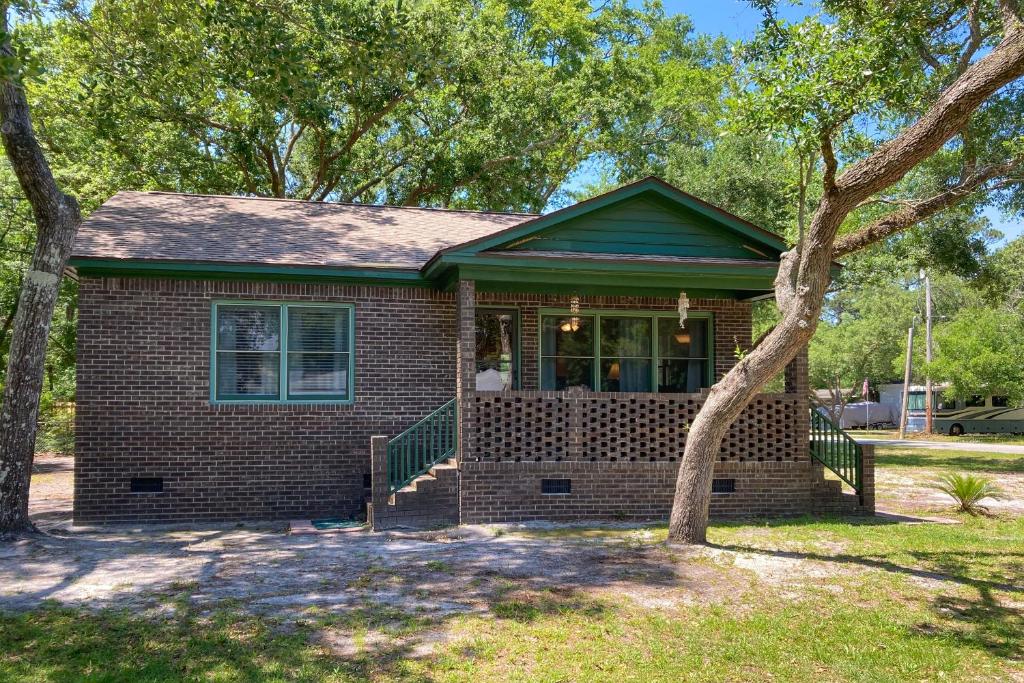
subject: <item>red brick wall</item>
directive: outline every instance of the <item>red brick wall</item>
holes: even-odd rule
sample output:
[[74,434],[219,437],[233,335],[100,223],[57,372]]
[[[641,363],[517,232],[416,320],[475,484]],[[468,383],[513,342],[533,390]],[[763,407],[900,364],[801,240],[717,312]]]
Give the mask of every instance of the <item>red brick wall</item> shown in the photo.
[[[363,476],[370,470],[369,445],[372,434],[394,435],[455,395],[454,309],[451,295],[418,288],[380,288],[334,285],[214,282],[151,279],[85,278],[80,281],[75,508],[75,522],[154,521],[252,518],[275,519],[358,513],[363,511]],[[287,300],[355,303],[356,331],[355,403],[351,405],[211,405],[209,398],[211,301],[215,299]],[[129,494],[131,477],[163,476],[165,493]]]
[[[363,479],[370,469],[369,445],[372,434],[394,435],[456,394],[455,295],[414,288],[130,278],[83,278],[80,283],[75,508],[75,522],[210,520],[251,518],[276,519],[362,513],[365,494]],[[282,300],[354,303],[356,319],[355,403],[351,405],[212,405],[209,400],[211,302],[216,299]],[[750,344],[750,305],[732,301],[694,300],[691,309],[713,311],[716,337],[716,372],[720,377],[735,361],[733,348]],[[564,296],[479,294],[480,304],[515,305],[521,308],[524,388],[537,388],[537,308],[566,306]],[[605,308],[675,310],[674,299],[583,297],[583,308]],[[164,477],[164,493],[131,494],[128,487],[131,477]]]
[[[501,462],[463,463],[461,489],[461,523],[480,523],[546,520],[618,519],[635,521],[666,519],[671,510],[679,464],[667,462]],[[815,470],[809,461],[782,462],[716,463],[715,478],[735,479],[735,493],[712,494],[711,515],[717,518],[760,516],[792,516],[811,512]],[[571,493],[567,495],[540,493],[543,478],[571,478]]]

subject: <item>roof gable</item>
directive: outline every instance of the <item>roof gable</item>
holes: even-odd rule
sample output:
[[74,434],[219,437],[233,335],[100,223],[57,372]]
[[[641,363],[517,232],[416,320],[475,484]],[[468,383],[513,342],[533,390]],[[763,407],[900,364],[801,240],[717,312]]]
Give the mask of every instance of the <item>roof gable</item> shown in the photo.
[[704,202],[658,179],[648,178],[561,210],[522,223],[500,232],[443,250],[440,255],[471,255],[483,252],[536,251],[742,259],[761,259],[774,261],[788,247],[783,239],[727,212]]
[[696,212],[667,201],[656,195],[641,194],[566,220],[496,248],[494,250],[527,252],[546,251],[574,252],[584,254],[612,254],[745,259],[770,259],[764,245],[750,245],[751,241]]

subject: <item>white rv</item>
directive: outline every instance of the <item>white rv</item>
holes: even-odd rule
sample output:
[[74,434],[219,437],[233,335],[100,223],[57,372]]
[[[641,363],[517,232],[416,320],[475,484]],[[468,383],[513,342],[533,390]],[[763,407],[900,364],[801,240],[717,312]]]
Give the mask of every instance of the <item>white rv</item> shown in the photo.
[[[960,399],[953,401],[943,398],[943,393],[949,386],[945,384],[935,384],[933,388],[933,432],[957,436],[967,433],[1024,433],[1024,407],[1012,406],[1006,396],[976,396],[966,400]],[[920,432],[925,430],[925,386],[912,384],[909,388],[907,432]],[[884,384],[879,387],[880,402],[889,407],[897,424],[902,407],[903,383]]]

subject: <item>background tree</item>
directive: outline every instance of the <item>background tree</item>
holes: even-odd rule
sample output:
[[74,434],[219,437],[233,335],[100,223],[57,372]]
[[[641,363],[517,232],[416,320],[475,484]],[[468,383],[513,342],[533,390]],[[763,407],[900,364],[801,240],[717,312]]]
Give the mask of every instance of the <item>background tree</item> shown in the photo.
[[41,148],[36,140],[22,83],[31,64],[15,48],[17,37],[9,32],[8,17],[9,3],[0,2],[0,131],[6,154],[32,212],[37,230],[34,249],[28,269],[24,274],[14,317],[0,412],[0,538],[33,529],[28,517],[28,497],[39,404],[45,369],[45,358],[51,319],[60,288],[61,279],[81,218],[77,202],[58,188]]
[[595,10],[586,2],[474,2],[458,0],[407,3],[364,0],[161,2],[101,0],[39,30],[40,45],[54,60],[47,113],[137,162],[154,185],[175,189],[325,200],[538,210],[544,207],[569,173],[593,150],[599,131],[614,128],[645,93],[644,47],[664,17],[659,7],[633,9],[623,0],[614,0]]
[[[790,25],[773,19],[769,3],[765,28],[750,49],[735,104],[743,121],[753,128],[816,143],[821,158],[821,197],[796,247],[783,256],[775,288],[781,321],[711,389],[703,407],[691,424],[680,469],[670,524],[669,539],[690,542],[705,541],[714,462],[728,428],[765,382],[781,371],[813,335],[829,285],[832,260],[889,237],[978,191],[1017,163],[1016,137],[992,151],[1009,157],[978,167],[967,129],[1002,104],[1004,90],[1024,73],[1024,28],[1016,2],[1005,0],[1001,4],[977,3],[965,9],[958,3],[824,2],[830,21],[815,17]],[[956,183],[925,197],[901,200],[890,212],[861,224],[837,239],[846,219],[892,188],[959,135],[964,150]]]
[[937,326],[934,332],[938,355],[929,368],[935,379],[948,383],[949,387],[944,393],[946,397],[965,399],[975,395],[986,396],[990,395],[1007,396],[1013,405],[1024,404],[1024,320],[1017,316],[1007,315],[1005,310],[989,308],[971,308],[965,310],[957,319]]
[[884,285],[864,287],[855,296],[845,292],[840,301],[831,301],[829,307],[837,312],[831,320],[827,314],[816,332],[809,347],[809,380],[812,387],[823,387],[829,390],[832,399],[826,404],[834,421],[841,419],[847,403],[860,394],[865,378],[874,386],[894,378],[894,360],[902,359],[907,327],[913,322],[917,309],[916,292],[910,292],[895,282]]

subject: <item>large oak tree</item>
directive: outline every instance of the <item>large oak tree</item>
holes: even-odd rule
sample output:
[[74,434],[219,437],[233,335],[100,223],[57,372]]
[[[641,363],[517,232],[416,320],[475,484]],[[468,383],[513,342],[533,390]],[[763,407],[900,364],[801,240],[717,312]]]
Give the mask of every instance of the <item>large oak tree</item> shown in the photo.
[[[1011,85],[1024,74],[1024,26],[1017,1],[960,3],[906,2],[897,4],[868,0],[823,2],[829,21],[816,16],[790,26],[774,19],[768,2],[765,29],[752,47],[738,104],[746,120],[772,133],[789,135],[804,150],[814,150],[821,162],[821,199],[793,249],[783,254],[775,288],[780,320],[713,388],[690,428],[679,473],[669,532],[671,541],[705,542],[714,463],[730,425],[764,384],[783,369],[810,340],[817,327],[834,260],[897,233],[1012,174],[1020,167],[1020,129],[984,148],[975,134],[998,109],[1020,106]],[[948,185],[926,196],[894,202],[894,209],[839,236],[848,218],[867,204],[881,200],[918,166],[934,159],[956,137],[961,166]]]

